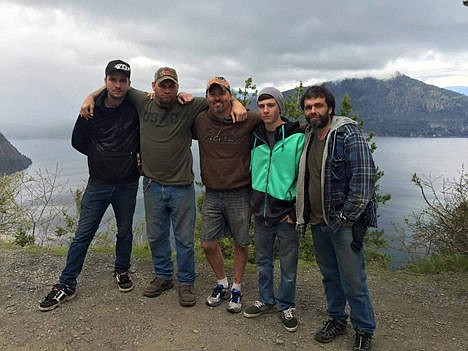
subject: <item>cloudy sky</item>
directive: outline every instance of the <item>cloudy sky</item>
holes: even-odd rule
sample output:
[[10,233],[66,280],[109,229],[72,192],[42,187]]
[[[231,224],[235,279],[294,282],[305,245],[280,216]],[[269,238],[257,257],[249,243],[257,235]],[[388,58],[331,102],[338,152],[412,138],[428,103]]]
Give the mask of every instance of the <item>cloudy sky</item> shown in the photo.
[[0,1],[0,67],[1,72],[0,131],[12,138],[36,135],[69,135],[82,100],[87,93],[102,85],[105,65],[110,59],[121,58],[132,64],[132,86],[149,91],[153,73],[159,66],[169,65],[177,69],[180,79],[180,89],[197,94],[203,92],[206,81],[213,75],[224,75],[234,87],[242,86],[245,79],[250,76],[259,87],[273,85],[283,90],[292,88],[302,81],[306,85],[327,80],[366,76],[389,77],[397,71],[438,87],[455,86],[468,86],[468,7],[462,6],[462,0],[318,0],[280,1],[275,0],[201,1],[136,1],[56,0]]

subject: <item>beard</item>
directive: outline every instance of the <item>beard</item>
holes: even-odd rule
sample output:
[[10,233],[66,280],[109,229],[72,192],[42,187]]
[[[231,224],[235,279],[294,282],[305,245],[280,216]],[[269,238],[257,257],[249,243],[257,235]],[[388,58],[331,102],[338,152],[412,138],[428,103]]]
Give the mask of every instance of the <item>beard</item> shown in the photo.
[[310,115],[306,117],[307,121],[313,130],[316,131],[323,128],[329,124],[330,120],[330,115],[327,111],[324,115],[317,113]]

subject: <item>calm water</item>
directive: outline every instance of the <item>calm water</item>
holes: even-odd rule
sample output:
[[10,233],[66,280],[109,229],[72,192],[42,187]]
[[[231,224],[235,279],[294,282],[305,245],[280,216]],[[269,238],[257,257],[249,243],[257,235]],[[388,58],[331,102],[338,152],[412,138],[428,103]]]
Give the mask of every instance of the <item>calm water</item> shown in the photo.
[[[463,163],[468,168],[468,139],[454,138],[431,139],[425,138],[401,138],[375,137],[378,148],[374,155],[375,163],[386,173],[381,180],[382,193],[388,193],[392,195],[392,200],[379,208],[379,227],[385,230],[386,236],[391,239],[398,235],[396,227],[402,227],[405,219],[413,210],[421,209],[424,205],[418,190],[411,182],[412,173],[416,173],[420,176],[431,176],[435,178],[439,177],[438,185],[440,185],[442,177],[452,179],[458,176]],[[12,140],[13,145],[21,152],[30,157],[34,162],[27,172],[33,174],[38,169],[54,171],[57,164],[59,169],[59,181],[73,187],[85,184],[87,177],[87,171],[86,158],[72,148],[68,139],[39,139],[35,140]],[[195,142],[193,146],[194,162],[194,173],[199,181],[198,147]],[[137,220],[143,219],[143,212],[142,195],[140,190],[136,216]],[[393,249],[389,251],[396,264],[405,259],[398,251]]]

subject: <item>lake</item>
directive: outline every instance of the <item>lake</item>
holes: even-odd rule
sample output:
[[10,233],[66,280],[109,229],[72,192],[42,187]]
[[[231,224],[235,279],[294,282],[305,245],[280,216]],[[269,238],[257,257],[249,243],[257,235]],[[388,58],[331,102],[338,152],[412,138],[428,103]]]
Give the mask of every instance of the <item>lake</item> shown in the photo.
[[[424,202],[416,186],[411,183],[411,178],[414,172],[421,176],[429,176],[440,179],[435,183],[440,187],[442,178],[450,179],[457,178],[463,165],[468,166],[468,139],[460,138],[418,138],[374,137],[378,148],[374,154],[375,163],[385,174],[381,181],[381,192],[391,194],[392,198],[389,202],[379,207],[379,228],[384,229],[386,237],[391,241],[399,234],[396,228],[400,227],[404,228],[404,218],[409,216],[412,211],[424,207]],[[12,139],[12,143],[19,151],[32,159],[33,163],[27,172],[34,175],[37,169],[53,171],[58,164],[59,183],[67,183],[67,187],[76,187],[85,184],[88,175],[87,170],[86,158],[71,147],[69,139],[40,139],[30,140]],[[393,260],[392,266],[397,266],[406,261],[406,256],[393,247],[388,251]],[[194,171],[197,181],[199,179],[198,146],[195,141],[192,146],[194,157]],[[144,214],[141,190],[138,196],[136,215],[136,221],[142,221]],[[392,246],[398,246],[398,242],[391,242]]]

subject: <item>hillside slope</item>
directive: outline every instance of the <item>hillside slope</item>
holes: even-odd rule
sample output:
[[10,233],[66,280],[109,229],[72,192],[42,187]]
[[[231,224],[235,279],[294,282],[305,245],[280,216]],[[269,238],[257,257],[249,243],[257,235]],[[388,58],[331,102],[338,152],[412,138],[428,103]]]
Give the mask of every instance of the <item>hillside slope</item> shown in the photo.
[[6,138],[1,132],[0,135],[0,174],[9,174],[26,169],[33,162],[28,157],[20,153]]
[[[365,120],[364,130],[372,131],[381,136],[428,137],[468,137],[468,96],[455,92],[433,86],[401,74],[397,75],[389,79],[364,78],[360,79],[347,79],[325,83],[335,95],[337,104],[337,111],[339,111],[339,105],[345,93],[350,96],[353,104],[353,111]],[[284,94],[291,94],[291,89]]]

